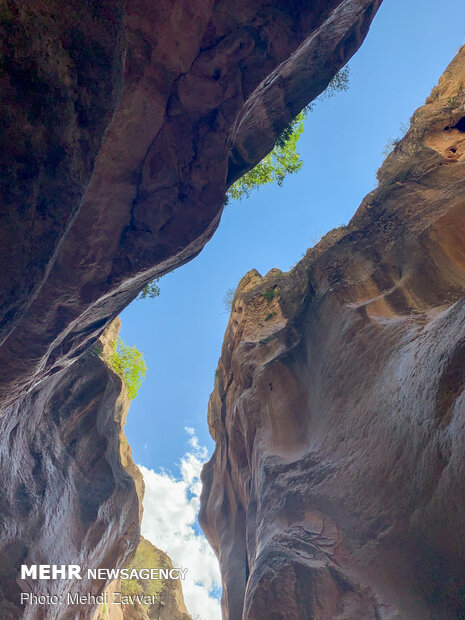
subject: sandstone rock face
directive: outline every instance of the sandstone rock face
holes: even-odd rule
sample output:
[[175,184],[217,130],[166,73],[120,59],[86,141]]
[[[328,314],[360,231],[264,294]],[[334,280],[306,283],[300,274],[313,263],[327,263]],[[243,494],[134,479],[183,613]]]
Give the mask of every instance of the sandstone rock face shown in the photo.
[[222,604],[224,620],[388,620],[452,620],[465,617],[465,493],[465,302],[465,52],[462,48],[423,107],[414,114],[409,131],[386,160],[379,173],[380,186],[366,197],[348,226],[331,232],[288,274],[274,270],[263,278],[254,270],[244,277],[235,296],[209,409],[209,424],[217,449],[203,472],[201,523],[220,560],[224,590]]
[[[93,617],[94,608],[90,605],[20,605],[20,592],[63,595],[65,602],[68,593],[99,594],[107,586],[107,582],[84,580],[20,581],[20,564],[76,564],[82,566],[84,578],[87,568],[122,568],[132,556],[139,541],[143,478],[132,461],[130,451],[121,429],[127,413],[129,402],[120,377],[113,372],[95,351],[91,350],[69,368],[49,378],[0,417],[0,484],[2,491],[0,499],[0,619],[5,620],[32,620],[85,619]],[[102,339],[103,350],[117,334],[120,320],[110,326]]]
[[3,148],[0,177],[2,226],[0,249],[2,267],[0,293],[0,399],[5,408],[47,376],[73,362],[151,279],[189,260],[199,252],[218,226],[227,185],[271,151],[274,141],[295,114],[320,93],[361,44],[382,0],[343,0],[271,3],[266,0],[214,0],[105,1],[7,0],[0,10],[1,55],[0,59],[1,135]]
[[[114,605],[101,606],[93,620],[192,620],[185,606],[182,589],[182,582],[178,580],[164,580],[159,582],[139,581],[141,588],[140,594],[153,593],[152,582],[156,587],[156,602],[152,605],[146,606],[135,601],[134,604]],[[171,559],[162,551],[153,546],[149,541],[141,537],[136,554],[130,566],[139,566],[143,568],[162,568],[169,569],[174,568]],[[113,593],[124,591],[124,581],[118,580],[107,589],[109,600],[114,601]]]

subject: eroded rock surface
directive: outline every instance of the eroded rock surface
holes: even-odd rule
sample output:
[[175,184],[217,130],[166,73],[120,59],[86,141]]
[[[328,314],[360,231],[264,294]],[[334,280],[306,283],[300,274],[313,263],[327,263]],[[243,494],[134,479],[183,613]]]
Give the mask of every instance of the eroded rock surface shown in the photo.
[[224,587],[222,604],[224,620],[454,620],[465,617],[465,492],[465,304],[465,48],[461,49],[426,103],[414,114],[408,133],[388,157],[379,173],[380,186],[366,197],[348,226],[331,232],[288,274],[274,270],[263,278],[255,270],[245,276],[236,293],[209,408],[209,424],[217,449],[204,469],[201,520],[205,533],[219,556]]
[[[68,594],[100,594],[108,584],[104,581],[88,580],[86,574],[87,568],[122,568],[133,555],[139,541],[143,479],[132,460],[130,450],[121,429],[128,411],[129,402],[120,377],[111,370],[95,350],[91,350],[69,368],[49,378],[0,417],[0,612],[2,620],[30,620],[87,619],[93,617],[93,605],[20,605],[20,592],[61,595],[66,602]],[[20,580],[20,564],[76,564],[82,567],[83,580]],[[119,324],[117,319],[104,334],[101,343],[105,349],[118,332]]]
[[2,228],[0,239],[1,281],[0,294],[0,399],[4,408],[45,378],[75,360],[149,281],[196,256],[219,224],[227,184],[257,163],[272,148],[274,140],[299,110],[324,90],[331,79],[359,47],[382,0],[319,0],[271,3],[266,0],[198,0],[120,1],[74,0],[65,4],[56,0],[4,0],[0,10],[1,55],[0,59],[1,135],[3,148],[0,177]]

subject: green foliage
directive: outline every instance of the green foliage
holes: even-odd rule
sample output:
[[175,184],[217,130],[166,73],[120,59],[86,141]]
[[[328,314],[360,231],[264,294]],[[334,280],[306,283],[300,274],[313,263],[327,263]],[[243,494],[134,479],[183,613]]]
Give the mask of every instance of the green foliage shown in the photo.
[[279,296],[279,292],[275,289],[273,288],[267,288],[262,294],[265,299],[269,304],[274,298]]
[[319,98],[325,99],[333,97],[339,92],[343,92],[347,91],[349,87],[350,75],[350,70],[348,66],[343,67],[333,78],[326,89]]
[[228,193],[229,197],[237,200],[249,196],[252,190],[267,184],[277,183],[280,187],[288,174],[292,174],[300,170],[303,164],[297,151],[297,143],[303,131],[303,123],[305,115],[301,112],[284,131],[278,139],[274,148],[264,159],[251,170],[245,174],[230,187]]
[[133,595],[131,596],[139,595],[143,595],[143,589],[141,584],[137,580],[133,579],[128,579],[126,580],[122,580],[121,584],[122,584],[121,588],[125,595]]
[[109,363],[113,370],[119,374],[123,380],[128,390],[128,395],[131,400],[135,398],[140,387],[145,377],[147,368],[142,353],[134,346],[131,347],[127,345],[119,338],[114,344],[114,349],[108,360]]
[[273,313],[269,313],[265,318],[264,321],[268,321],[272,319],[275,315],[276,314],[274,311]]
[[[346,66],[335,75],[321,95],[316,100],[325,100],[334,97],[339,92],[344,92],[349,89],[350,75],[350,68]],[[302,112],[306,115],[314,109],[315,102],[312,102],[304,108]]]
[[[149,542],[142,538],[139,544],[133,559],[126,567],[128,570],[137,569],[135,570],[148,569],[171,568],[166,562],[162,554]],[[144,580],[138,581],[134,580],[121,580],[121,590],[124,595],[138,595],[142,596],[147,595],[153,597],[158,597],[162,591],[164,586],[163,580]]]
[[455,107],[457,100],[457,95],[452,97],[451,97],[447,99],[447,105],[450,109],[451,108]]
[[144,299],[148,298],[152,299],[158,297],[160,293],[160,289],[157,284],[161,278],[156,278],[144,287],[137,299]]
[[[312,104],[308,104],[289,124],[277,139],[273,150],[252,169],[246,173],[230,187],[226,197],[225,204],[229,202],[230,198],[239,200],[250,195],[251,191],[265,185],[275,183],[280,187],[287,176],[300,170],[303,164],[297,149],[297,144],[304,128],[304,120],[308,112],[312,111]],[[339,91],[347,91],[349,84],[349,77],[350,71],[348,67],[344,67],[331,81],[320,98],[324,99],[332,97]]]

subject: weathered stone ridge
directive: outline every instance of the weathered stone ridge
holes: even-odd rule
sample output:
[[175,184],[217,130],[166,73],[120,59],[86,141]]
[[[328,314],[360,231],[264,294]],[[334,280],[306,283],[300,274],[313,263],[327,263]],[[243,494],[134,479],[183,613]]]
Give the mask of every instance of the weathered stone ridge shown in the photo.
[[[68,593],[99,594],[108,586],[106,582],[86,579],[87,568],[123,568],[134,553],[140,537],[141,502],[144,487],[142,475],[132,461],[131,453],[122,431],[129,405],[125,389],[119,376],[111,370],[95,350],[91,350],[80,358],[73,366],[51,377],[17,403],[0,418],[0,479],[2,491],[0,502],[0,617],[4,620],[55,620],[68,618],[85,619],[93,617],[93,605],[20,605],[20,592],[61,595],[66,603]],[[76,564],[82,567],[82,580],[20,580],[20,564]],[[102,337],[103,355],[119,329],[119,320],[114,322]]]
[[465,416],[465,52],[462,48],[423,107],[414,113],[408,133],[387,158],[379,173],[379,186],[365,198],[348,226],[329,232],[289,274],[274,270],[263,278],[254,270],[242,280],[235,297],[209,406],[209,426],[217,447],[211,460],[203,469],[201,524],[221,563],[224,620],[454,620],[465,617],[464,466]]
[[343,0],[271,3],[266,0],[187,1],[179,0],[77,1],[4,0],[0,13],[0,30],[3,45],[0,59],[1,135],[4,148],[0,177],[1,207],[3,219],[0,248],[2,266],[0,293],[0,400],[5,408],[39,381],[74,361],[152,278],[163,274],[197,255],[219,225],[227,184],[258,162],[271,149],[277,136],[303,106],[316,97],[361,44],[382,0]]

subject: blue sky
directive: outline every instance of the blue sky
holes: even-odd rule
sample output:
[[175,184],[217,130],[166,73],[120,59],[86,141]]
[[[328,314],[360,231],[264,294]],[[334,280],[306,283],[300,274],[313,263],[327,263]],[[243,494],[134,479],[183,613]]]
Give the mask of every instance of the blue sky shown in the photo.
[[319,103],[305,121],[305,130],[298,147],[305,164],[300,172],[288,178],[282,187],[267,187],[253,193],[250,198],[228,206],[217,231],[198,258],[160,280],[161,294],[156,300],[134,301],[122,314],[122,338],[144,352],[148,368],[146,379],[129,412],[126,432],[136,463],[179,480],[179,464],[186,454],[191,454],[193,431],[200,446],[211,452],[213,447],[207,428],[207,407],[228,316],[223,301],[227,289],[234,287],[248,270],[256,267],[263,275],[272,267],[288,270],[318,237],[332,228],[348,222],[364,196],[376,186],[376,171],[383,160],[383,150],[388,140],[402,136],[401,123],[407,123],[414,110],[423,103],[447,65],[465,40],[465,1],[450,0],[441,3],[431,0],[385,0],[362,47],[349,64],[351,71],[349,91]]

